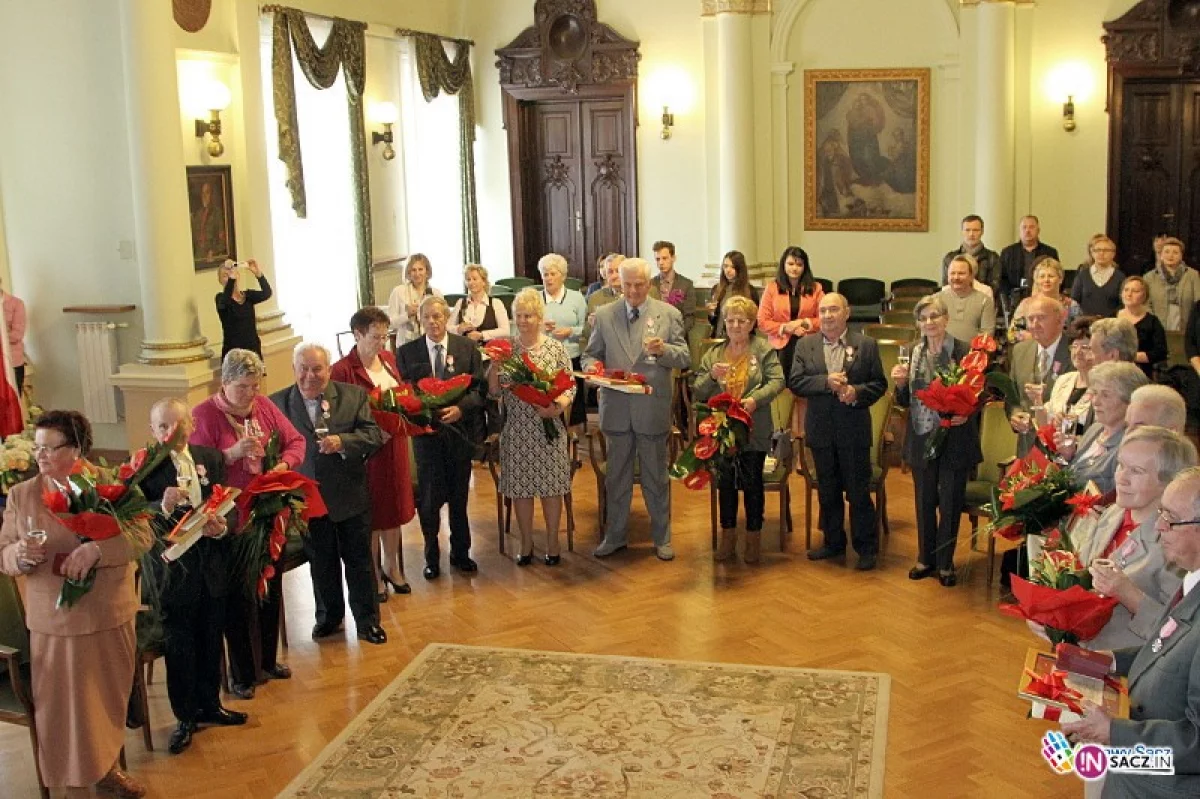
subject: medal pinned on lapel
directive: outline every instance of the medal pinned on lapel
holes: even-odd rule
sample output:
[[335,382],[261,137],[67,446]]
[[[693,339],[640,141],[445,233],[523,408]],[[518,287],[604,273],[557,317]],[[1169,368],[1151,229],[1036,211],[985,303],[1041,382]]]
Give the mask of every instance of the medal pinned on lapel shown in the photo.
[[1157,654],[1162,650],[1165,640],[1169,638],[1176,630],[1178,625],[1174,618],[1168,618],[1160,629],[1158,636],[1153,642],[1151,646],[1151,652]]

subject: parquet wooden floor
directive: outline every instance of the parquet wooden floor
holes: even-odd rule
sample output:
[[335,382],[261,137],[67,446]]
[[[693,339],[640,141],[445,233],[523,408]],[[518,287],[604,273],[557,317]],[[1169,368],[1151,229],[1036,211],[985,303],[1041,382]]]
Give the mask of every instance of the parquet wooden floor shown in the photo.
[[[995,590],[986,592],[984,555],[969,552],[963,523],[958,558],[962,583],[953,589],[906,579],[915,554],[911,477],[893,469],[889,478],[891,531],[878,572],[860,573],[840,564],[807,562],[803,552],[803,491],[793,494],[793,511],[798,527],[790,554],[769,554],[758,567],[712,563],[707,493],[694,494],[673,483],[675,562],[659,563],[648,544],[647,519],[636,492],[631,550],[600,562],[589,555],[595,543],[595,482],[588,466],[575,479],[576,549],[555,569],[539,564],[521,569],[497,552],[492,483],[482,467],[476,469],[471,509],[480,573],[468,578],[450,570],[432,584],[421,577],[420,534],[415,524],[405,531],[407,568],[414,593],[390,598],[381,615],[391,641],[380,648],[358,643],[351,624],[345,638],[311,642],[312,600],[306,569],[289,573],[286,585],[293,679],[266,685],[251,702],[228,701],[229,706],[252,714],[248,727],[202,730],[187,753],[173,757],[164,751],[173,723],[161,675],[150,688],[157,751],[145,753],[138,731],[127,734],[130,769],[150,787],[150,796],[204,799],[263,799],[283,788],[429,641],[709,661],[883,671],[893,676],[886,768],[886,796],[949,799],[956,797],[1077,797],[1082,790],[1076,777],[1054,775],[1041,759],[1039,739],[1048,725],[1025,718],[1027,704],[1016,698],[1015,687],[1026,650],[1034,641],[1021,623],[997,614]],[[0,796],[16,799],[37,796],[28,738],[24,729],[0,726]],[[768,500],[768,527],[777,520]]]

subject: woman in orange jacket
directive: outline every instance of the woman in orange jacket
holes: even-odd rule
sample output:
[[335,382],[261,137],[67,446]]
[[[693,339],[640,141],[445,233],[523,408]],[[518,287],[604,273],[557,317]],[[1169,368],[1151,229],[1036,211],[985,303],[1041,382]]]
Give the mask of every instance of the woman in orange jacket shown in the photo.
[[[795,345],[800,337],[820,330],[818,307],[824,295],[824,288],[814,280],[807,253],[799,246],[788,246],[781,255],[776,279],[767,284],[758,311],[758,328],[767,335],[769,343],[776,351],[784,371],[785,382],[791,371]],[[774,420],[777,429],[784,429],[790,417],[794,436],[803,430],[804,403],[785,390],[776,398]]]

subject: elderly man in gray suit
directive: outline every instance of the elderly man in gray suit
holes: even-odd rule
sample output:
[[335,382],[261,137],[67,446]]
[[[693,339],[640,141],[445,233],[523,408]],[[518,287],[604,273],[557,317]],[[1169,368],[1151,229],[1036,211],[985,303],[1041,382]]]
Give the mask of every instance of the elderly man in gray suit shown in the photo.
[[297,471],[317,481],[329,514],[309,520],[309,533],[303,540],[310,562],[317,621],[312,632],[314,640],[329,636],[340,630],[345,611],[341,570],[344,563],[351,610],[356,623],[358,639],[374,644],[386,643],[387,637],[380,624],[370,546],[371,528],[371,505],[364,461],[383,445],[383,433],[373,419],[366,392],[361,387],[330,381],[330,352],[318,343],[300,343],[293,353],[295,384],[269,396],[306,440],[306,458]]
[[635,453],[640,465],[640,478],[657,558],[668,561],[675,557],[671,542],[667,440],[671,425],[672,369],[685,369],[691,364],[680,311],[666,303],[649,297],[651,276],[649,262],[636,258],[621,262],[623,299],[599,308],[583,357],[584,369],[594,369],[598,361],[609,369],[643,374],[653,393],[646,395],[625,394],[608,388],[599,388],[600,428],[607,438],[606,525],[603,538],[594,555],[603,558],[627,547],[627,528],[632,495]]
[[1129,677],[1130,719],[1114,719],[1098,707],[1085,702],[1083,719],[1061,725],[1071,742],[1092,742],[1107,746],[1128,748],[1137,745],[1172,748],[1174,775],[1108,773],[1101,794],[1105,799],[1145,799],[1200,796],[1200,591],[1195,589],[1200,582],[1200,468],[1193,467],[1180,473],[1165,489],[1156,525],[1165,559],[1187,572],[1180,590],[1153,627],[1158,631],[1142,647],[1113,651],[1114,670]]
[[[1024,457],[1033,444],[1036,434],[1033,411],[1050,397],[1053,385],[1058,376],[1072,370],[1070,355],[1070,343],[1063,332],[1064,308],[1058,301],[1047,297],[1035,297],[1030,300],[1030,308],[1025,318],[1031,338],[1021,341],[1012,348],[1010,356],[1010,375],[1020,395],[1021,405],[1008,408],[1011,428],[1018,434],[1017,456]],[[1035,403],[1034,399],[1039,396],[1042,402]]]

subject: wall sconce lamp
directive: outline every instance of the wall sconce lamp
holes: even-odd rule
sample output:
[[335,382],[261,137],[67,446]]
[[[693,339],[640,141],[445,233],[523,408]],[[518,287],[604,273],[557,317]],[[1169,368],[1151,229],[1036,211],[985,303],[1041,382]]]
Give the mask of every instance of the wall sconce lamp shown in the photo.
[[398,118],[398,113],[395,105],[389,102],[374,103],[369,114],[376,123],[382,124],[384,131],[381,133],[377,131],[371,131],[372,145],[385,144],[381,154],[385,161],[393,160],[396,154],[393,145],[394,140],[393,127]]
[[211,139],[207,146],[207,152],[214,158],[223,155],[225,148],[220,139],[222,128],[220,113],[228,107],[231,100],[230,90],[221,82],[213,80],[205,84],[201,107],[209,109],[210,116],[209,120],[195,119],[195,137],[202,140],[207,134]]
[[672,128],[674,124],[674,114],[669,112],[669,107],[664,104],[662,118],[662,128],[660,134],[660,139],[665,140],[669,140],[672,135]]
[[1067,101],[1063,105],[1063,127],[1065,131],[1072,132],[1076,129],[1075,112],[1075,105],[1073,99],[1073,95],[1068,95]]

